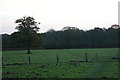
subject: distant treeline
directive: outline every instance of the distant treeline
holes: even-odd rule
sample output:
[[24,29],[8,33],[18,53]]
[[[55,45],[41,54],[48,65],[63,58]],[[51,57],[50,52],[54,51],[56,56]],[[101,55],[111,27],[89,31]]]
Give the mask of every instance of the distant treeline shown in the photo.
[[[119,38],[120,28],[118,25],[113,25],[107,29],[106,28],[102,28],[96,27],[93,29],[85,31],[83,30],[79,30],[78,28],[74,27],[65,27],[61,30],[60,31],[56,31],[53,29],[51,29],[44,33],[38,33],[39,36],[43,38],[43,45],[40,47],[34,47],[34,48],[51,49],[62,49],[79,48],[111,48],[120,47],[119,42],[120,36]],[[25,48],[23,47],[17,47],[17,44],[19,43],[15,43],[13,38],[11,38],[12,35],[13,37],[15,32],[10,35],[6,34],[2,34],[2,47],[3,49],[12,48]]]

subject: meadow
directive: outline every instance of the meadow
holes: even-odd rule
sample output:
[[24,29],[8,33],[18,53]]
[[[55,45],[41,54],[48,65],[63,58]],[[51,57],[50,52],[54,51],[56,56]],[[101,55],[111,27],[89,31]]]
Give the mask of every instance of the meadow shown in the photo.
[[[2,64],[3,62],[2,74],[3,72],[3,78],[118,78],[118,62],[117,60],[113,60],[112,57],[118,55],[118,49],[120,48],[100,48],[96,49],[58,49],[36,50],[32,50],[32,54],[30,54],[31,64],[29,64],[28,59],[28,54],[24,54],[28,51],[24,50],[14,51],[3,51],[2,56],[3,56],[2,60],[3,58]],[[86,62],[86,53],[87,55],[88,62]],[[58,59],[59,61],[56,60]],[[75,61],[73,62],[70,61]]]

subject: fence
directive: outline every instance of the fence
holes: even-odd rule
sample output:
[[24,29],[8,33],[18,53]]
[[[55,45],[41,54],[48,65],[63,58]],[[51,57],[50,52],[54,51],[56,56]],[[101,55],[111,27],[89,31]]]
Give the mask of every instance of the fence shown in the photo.
[[76,51],[76,53],[73,51],[66,51],[62,50],[61,52],[55,51],[54,53],[50,52],[51,53],[45,52],[41,53],[43,52],[37,53],[36,51],[35,54],[31,54],[29,55],[30,57],[29,59],[28,54],[24,54],[22,51],[20,54],[20,51],[17,55],[17,52],[9,53],[10,54],[3,53],[2,62],[3,65],[18,64],[26,64],[31,63],[28,61],[31,61],[32,64],[37,63],[39,64],[44,63],[59,63],[78,62],[76,63],[81,62],[93,62],[91,63],[100,62],[113,62],[118,60],[113,60],[112,57],[117,55],[119,53],[112,53],[106,52],[106,55],[104,51],[104,53],[96,52],[83,52],[77,53]]

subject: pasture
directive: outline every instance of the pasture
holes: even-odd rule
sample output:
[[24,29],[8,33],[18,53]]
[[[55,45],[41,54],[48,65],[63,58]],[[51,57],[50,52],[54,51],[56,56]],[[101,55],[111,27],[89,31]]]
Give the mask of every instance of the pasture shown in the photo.
[[[30,54],[31,62],[31,64],[28,63],[28,54],[24,54],[26,53],[26,50],[14,51],[3,51],[2,55],[3,57],[3,67],[2,71],[3,75],[3,78],[118,78],[118,61],[112,59],[113,56],[117,56],[118,54],[118,48],[100,48],[96,49],[62,49],[44,50],[32,50],[32,54]],[[86,53],[87,55],[88,62],[85,62],[86,58]],[[59,61],[57,63],[57,57]],[[75,62],[69,62],[71,61],[77,61]]]

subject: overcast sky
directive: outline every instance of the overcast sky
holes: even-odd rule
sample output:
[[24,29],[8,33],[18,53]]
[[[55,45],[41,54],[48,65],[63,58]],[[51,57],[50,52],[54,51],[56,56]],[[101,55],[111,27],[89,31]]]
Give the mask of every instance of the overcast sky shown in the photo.
[[118,22],[118,1],[120,0],[0,0],[0,11],[1,9],[0,16],[0,24],[1,30],[0,28],[0,33],[9,33],[9,34],[15,31],[16,24],[14,23],[16,19],[22,18],[24,16],[33,16],[36,20],[37,21],[41,23],[39,26],[40,27],[40,31],[38,32],[46,32],[47,30],[52,28],[56,30],[60,30],[64,27],[66,26],[77,27],[80,29],[87,30],[95,28],[93,27],[98,27],[103,28],[103,27],[107,28],[111,26],[113,24],[117,24]]

